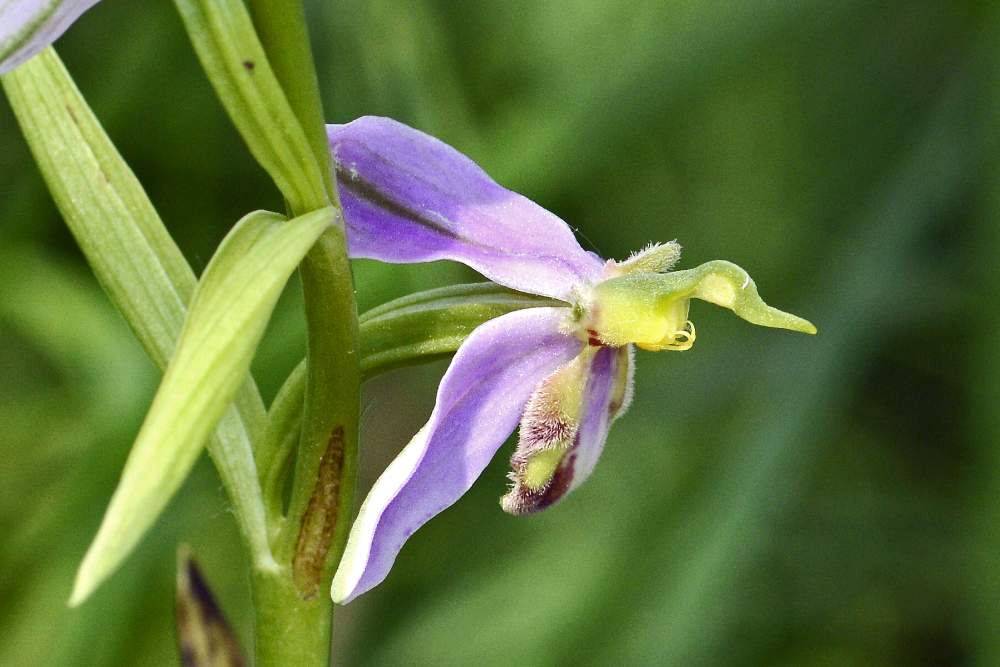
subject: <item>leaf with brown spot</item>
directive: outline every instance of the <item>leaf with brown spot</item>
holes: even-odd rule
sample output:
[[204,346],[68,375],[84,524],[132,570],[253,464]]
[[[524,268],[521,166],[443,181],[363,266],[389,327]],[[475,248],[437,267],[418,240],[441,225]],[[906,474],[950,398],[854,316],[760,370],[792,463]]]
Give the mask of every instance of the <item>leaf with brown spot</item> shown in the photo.
[[339,506],[339,495],[344,453],[344,428],[338,425],[333,431],[328,442],[327,449],[321,460],[313,493],[301,522],[301,528],[293,560],[293,577],[297,587],[304,599],[312,598],[317,594],[338,516]]

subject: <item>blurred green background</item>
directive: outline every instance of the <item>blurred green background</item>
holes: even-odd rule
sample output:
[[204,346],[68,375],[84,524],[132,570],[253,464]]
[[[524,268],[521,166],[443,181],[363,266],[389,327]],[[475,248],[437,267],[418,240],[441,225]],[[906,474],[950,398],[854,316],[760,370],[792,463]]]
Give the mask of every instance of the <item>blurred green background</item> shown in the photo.
[[[515,520],[499,511],[510,442],[468,495],[409,540],[386,584],[339,612],[334,642],[342,665],[1000,665],[1000,275],[1000,162],[1000,17],[993,3],[929,0],[724,0],[419,2],[314,0],[309,9],[329,119],[342,122],[363,114],[390,115],[440,137],[473,157],[502,183],[533,198],[577,227],[584,246],[618,259],[650,240],[679,239],[686,249],[681,268],[722,257],[746,267],[770,303],[809,318],[821,328],[817,338],[750,327],[721,310],[696,303],[697,345],[687,354],[639,353],[635,405],[613,430],[602,462],[589,482],[561,505],[536,517]],[[97,526],[159,377],[101,292],[55,210],[4,100],[0,105],[0,665],[174,665],[173,557],[178,542],[190,542],[244,642],[249,642],[248,581],[233,522],[213,469],[203,462],[125,568],[80,610],[65,608],[73,573]],[[107,0],[88,13],[57,45],[68,66],[198,272],[235,219],[252,208],[281,209],[280,199],[240,142],[199,69],[172,5]],[[364,388],[364,484],[369,483],[427,417],[443,363],[381,377]],[[462,267],[442,264],[398,267],[359,262],[355,278],[362,309],[422,288],[476,278]],[[300,298],[295,284],[284,297],[254,366],[268,399],[305,350]]]

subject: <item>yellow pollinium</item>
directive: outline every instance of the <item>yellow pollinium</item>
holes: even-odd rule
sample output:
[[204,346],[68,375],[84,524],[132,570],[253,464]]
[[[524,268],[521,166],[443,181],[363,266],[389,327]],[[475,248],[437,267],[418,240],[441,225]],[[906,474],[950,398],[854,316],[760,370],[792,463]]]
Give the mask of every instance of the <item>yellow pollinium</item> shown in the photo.
[[639,348],[649,351],[658,351],[667,350],[682,351],[690,349],[694,344],[696,337],[696,331],[693,322],[687,320],[683,329],[673,331],[669,333],[657,342],[652,343],[636,341],[635,343]]

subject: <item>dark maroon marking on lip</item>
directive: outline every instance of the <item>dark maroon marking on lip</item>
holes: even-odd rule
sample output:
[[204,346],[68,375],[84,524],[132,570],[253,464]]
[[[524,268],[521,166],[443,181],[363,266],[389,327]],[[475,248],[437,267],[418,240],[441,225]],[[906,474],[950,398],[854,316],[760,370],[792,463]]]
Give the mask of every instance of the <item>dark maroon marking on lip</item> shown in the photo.
[[524,467],[532,455],[556,442],[566,439],[572,432],[572,426],[570,422],[560,418],[552,420],[533,421],[520,427],[522,440],[511,459],[512,467]]
[[251,60],[246,60],[242,63],[244,68],[248,71],[253,71],[255,68],[255,63]]
[[[506,511],[517,516],[529,515],[542,510],[558,502],[569,490],[573,479],[576,454],[571,450],[561,461],[549,483],[542,488],[534,491],[517,482],[511,492],[515,500],[510,507],[505,506]],[[516,470],[517,462],[512,460]]]
[[544,493],[535,506],[535,510],[541,510],[546,508],[557,502],[569,491],[574,475],[575,461],[576,455],[575,451],[572,451],[565,456],[559,465]]

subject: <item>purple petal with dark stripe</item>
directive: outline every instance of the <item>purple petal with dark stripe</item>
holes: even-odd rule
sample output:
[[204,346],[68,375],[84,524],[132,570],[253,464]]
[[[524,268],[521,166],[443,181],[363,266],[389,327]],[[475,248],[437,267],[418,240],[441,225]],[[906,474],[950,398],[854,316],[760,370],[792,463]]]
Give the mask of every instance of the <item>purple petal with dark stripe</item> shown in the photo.
[[559,324],[568,312],[565,308],[531,308],[501,316],[477,327],[460,347],[439,386],[436,404],[430,419],[377,480],[353,524],[346,551],[333,582],[332,599],[344,604],[384,580],[404,542],[424,523],[459,499],[470,487],[518,423],[525,403],[540,381],[579,353],[583,343],[559,332]]
[[363,117],[345,125],[330,125],[327,129],[337,173],[338,185],[347,225],[350,256],[396,263],[422,262],[445,259],[463,262],[495,282],[517,290],[562,299],[568,298],[574,286],[599,279],[604,261],[580,247],[571,229],[559,218],[525,197],[501,187],[470,159],[439,140],[393,120],[379,117]]

